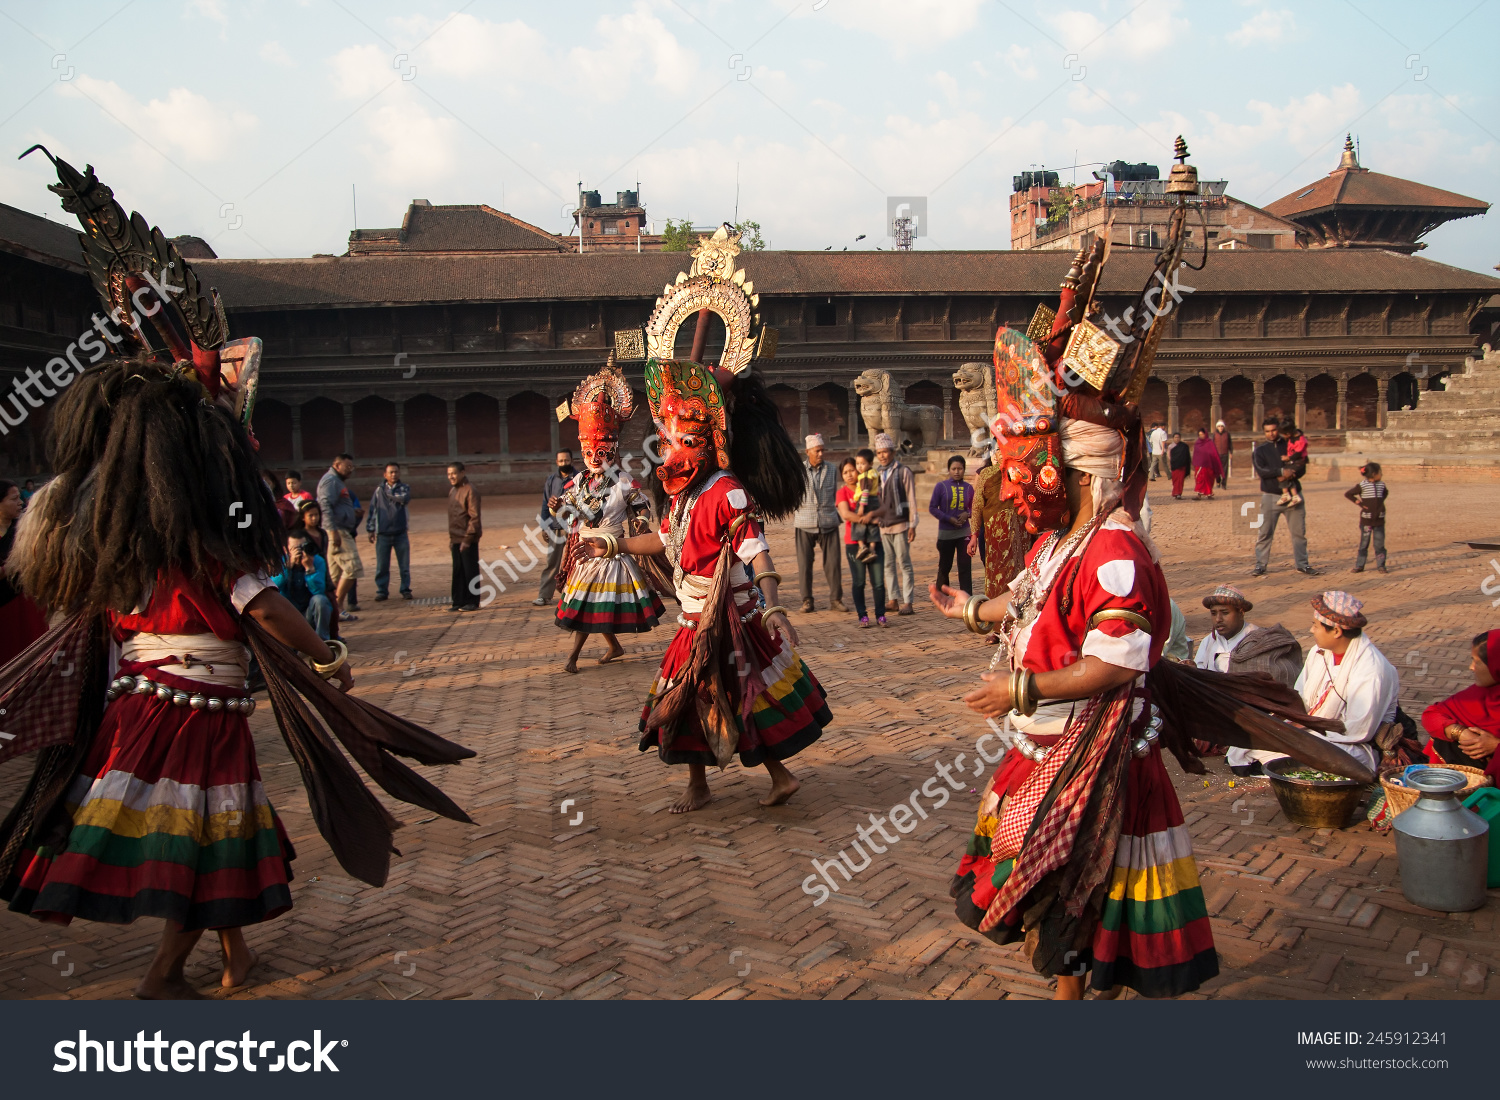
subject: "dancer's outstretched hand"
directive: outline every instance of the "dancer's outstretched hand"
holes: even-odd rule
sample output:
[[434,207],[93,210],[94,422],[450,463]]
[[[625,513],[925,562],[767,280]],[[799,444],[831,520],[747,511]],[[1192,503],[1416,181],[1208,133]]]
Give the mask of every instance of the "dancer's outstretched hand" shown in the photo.
[[1014,704],[1010,688],[1010,673],[987,671],[981,674],[984,684],[963,696],[963,700],[969,708],[986,717],[998,718],[1011,710]]
[[580,548],[586,551],[589,557],[601,557],[605,556],[606,550],[606,545],[603,539],[591,537],[580,539]]
[[777,612],[765,620],[765,625],[778,636],[781,640],[786,641],[793,646],[799,645],[799,638],[794,628],[785,614],[781,612]]
[[944,585],[940,590],[936,584],[929,583],[929,596],[934,605],[948,618],[962,618],[964,608],[970,598],[969,594],[960,589]]

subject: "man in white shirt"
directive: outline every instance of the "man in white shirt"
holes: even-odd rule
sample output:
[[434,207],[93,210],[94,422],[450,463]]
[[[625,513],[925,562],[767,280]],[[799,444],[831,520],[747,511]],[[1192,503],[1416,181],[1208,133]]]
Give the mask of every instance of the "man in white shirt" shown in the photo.
[[1198,667],[1223,672],[1230,672],[1230,658],[1235,647],[1258,627],[1246,622],[1245,615],[1254,606],[1238,589],[1230,585],[1220,585],[1201,601],[1210,614],[1214,628],[1202,641],[1197,651],[1194,662]]
[[1362,612],[1362,602],[1344,591],[1328,591],[1312,599],[1313,615],[1311,634],[1315,644],[1308,654],[1296,685],[1309,714],[1342,720],[1345,732],[1320,735],[1377,768],[1381,754],[1372,741],[1381,726],[1396,719],[1400,678],[1396,669],[1362,632],[1367,621]]
[[1154,422],[1148,436],[1150,459],[1150,480],[1156,480],[1162,475],[1164,466],[1168,434],[1160,422]]

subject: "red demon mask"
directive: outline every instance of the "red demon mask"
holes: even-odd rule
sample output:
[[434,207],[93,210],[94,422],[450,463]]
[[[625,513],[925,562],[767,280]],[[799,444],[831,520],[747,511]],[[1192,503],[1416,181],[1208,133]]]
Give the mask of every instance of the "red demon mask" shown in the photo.
[[728,469],[727,420],[723,391],[710,369],[689,361],[653,360],[646,367],[647,391],[659,435],[660,466],[657,473],[668,493],[674,496],[683,491],[705,470]]
[[1051,384],[1051,374],[1038,348],[1027,336],[1003,326],[997,333],[994,351],[996,378],[997,416],[992,429],[997,443],[997,461],[1002,472],[1001,499],[1012,502],[1024,520],[1027,531],[1033,535],[1067,526],[1070,516],[1063,477],[1056,392]]

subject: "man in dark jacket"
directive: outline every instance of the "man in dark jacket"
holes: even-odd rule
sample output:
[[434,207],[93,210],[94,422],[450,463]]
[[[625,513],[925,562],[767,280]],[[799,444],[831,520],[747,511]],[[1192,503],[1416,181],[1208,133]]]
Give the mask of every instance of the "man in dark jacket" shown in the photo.
[[480,496],[468,480],[463,463],[455,462],[448,465],[447,474],[450,483],[448,521],[452,565],[451,612],[471,612],[479,610],[479,598],[474,585],[479,575],[479,544],[482,532]]
[[366,529],[369,539],[375,543],[376,568],[375,577],[377,603],[388,599],[391,554],[394,549],[400,576],[400,594],[403,599],[412,599],[407,506],[410,498],[410,487],[399,479],[400,469],[398,464],[390,463],[385,467],[384,480],[371,497],[371,513],[366,520]]
[[1252,467],[1260,480],[1261,500],[1259,512],[1260,530],[1255,549],[1256,564],[1251,576],[1264,576],[1268,568],[1273,537],[1279,518],[1285,514],[1297,570],[1313,577],[1323,572],[1310,566],[1307,553],[1305,505],[1301,501],[1288,505],[1278,504],[1286,483],[1300,477],[1305,471],[1305,464],[1298,463],[1299,468],[1282,468],[1289,440],[1277,419],[1267,416],[1263,423],[1263,440],[1257,444],[1252,453]]
[[561,496],[577,472],[572,463],[572,451],[564,450],[556,454],[556,467],[548,476],[544,484],[541,509],[538,515],[539,526],[548,537],[548,552],[540,580],[538,596],[532,601],[535,606],[545,606],[553,601],[556,590],[556,576],[565,546],[567,533],[552,514],[552,509],[558,506]]
[[[1303,667],[1303,652],[1295,637],[1280,624],[1265,629],[1246,622],[1245,615],[1254,606],[1238,589],[1230,585],[1220,585],[1201,601],[1213,620],[1214,628],[1200,643],[1194,662],[1200,668],[1236,674],[1263,673],[1293,688]],[[1237,775],[1262,774],[1261,763],[1251,750],[1230,747],[1225,760]]]

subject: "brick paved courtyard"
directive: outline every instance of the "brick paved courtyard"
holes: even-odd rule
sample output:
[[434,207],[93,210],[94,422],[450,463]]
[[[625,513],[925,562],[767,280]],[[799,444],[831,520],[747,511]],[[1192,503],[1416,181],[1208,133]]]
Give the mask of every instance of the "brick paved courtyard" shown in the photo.
[[[796,616],[803,652],[829,692],[835,721],[822,740],[791,763],[804,787],[787,807],[759,808],[764,770],[710,776],[716,799],[702,812],[674,817],[665,810],[686,777],[635,749],[638,707],[670,633],[664,629],[627,642],[628,661],[600,668],[591,642],[577,678],[560,673],[567,643],[547,608],[531,607],[535,583],[515,586],[478,615],[450,616],[439,606],[376,602],[367,548],[363,615],[348,631],[360,694],[478,750],[475,761],[427,772],[479,822],[463,826],[404,807],[390,882],[376,890],[348,878],[313,828],[304,791],[267,707],[253,716],[264,781],[298,848],[293,911],[246,934],[264,960],[237,998],[943,998],[1047,998],[1050,988],[1017,954],[976,937],[954,919],[946,886],[973,820],[974,796],[963,790],[820,907],[800,887],[811,866],[850,844],[856,826],[904,799],[961,752],[969,770],[983,725],[957,701],[989,659],[989,649],[927,607],[883,630],[858,631],[853,615]],[[1494,933],[1500,890],[1476,913],[1446,915],[1413,907],[1400,894],[1393,843],[1361,825],[1337,832],[1302,830],[1285,822],[1263,780],[1234,781],[1219,761],[1207,779],[1174,773],[1193,835],[1223,972],[1197,996],[1251,998],[1500,998],[1500,948]],[[1500,535],[1500,482],[1393,484],[1390,575],[1349,576],[1356,514],[1336,483],[1308,487],[1312,562],[1331,571],[1321,579],[1296,574],[1282,533],[1270,576],[1250,580],[1253,483],[1236,478],[1230,500],[1157,504],[1155,529],[1168,579],[1196,640],[1209,628],[1198,598],[1219,580],[1240,584],[1257,604],[1249,619],[1265,626],[1281,620],[1306,642],[1307,597],[1327,587],[1349,587],[1365,600],[1371,636],[1402,673],[1401,703],[1410,714],[1467,682],[1467,638],[1494,623],[1497,562],[1455,540]],[[160,922],[58,928],[0,911],[0,994],[6,997],[126,997],[159,937]],[[417,597],[445,595],[449,568],[441,501],[417,503],[414,567]],[[517,540],[532,498],[486,501],[484,557]],[[217,988],[217,948],[196,951],[187,973],[205,989]],[[30,759],[0,766],[0,810],[14,801]],[[917,543],[918,582],[929,580],[937,562],[929,520]],[[771,539],[790,594],[796,590],[789,529]]]

